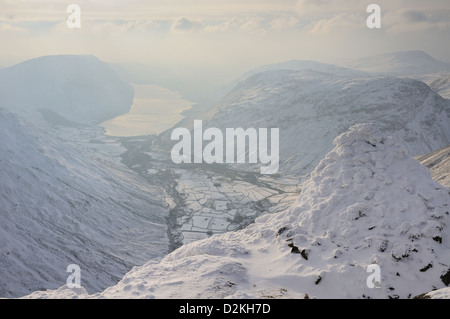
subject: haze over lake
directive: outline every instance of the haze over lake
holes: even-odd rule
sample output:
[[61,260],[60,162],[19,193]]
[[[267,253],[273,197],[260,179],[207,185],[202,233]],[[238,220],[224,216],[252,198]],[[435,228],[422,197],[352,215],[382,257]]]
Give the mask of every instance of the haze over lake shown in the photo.
[[191,108],[194,103],[182,98],[179,93],[159,86],[151,85],[143,85],[133,84],[135,92],[135,96],[129,113],[117,117],[111,120],[106,121],[100,124],[106,131],[106,135],[117,136],[138,136],[143,135],[158,134],[172,127],[183,118],[182,112]]

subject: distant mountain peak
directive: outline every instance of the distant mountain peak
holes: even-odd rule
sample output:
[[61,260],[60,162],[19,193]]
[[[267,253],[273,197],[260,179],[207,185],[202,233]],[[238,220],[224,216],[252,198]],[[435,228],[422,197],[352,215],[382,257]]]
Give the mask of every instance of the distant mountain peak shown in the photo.
[[450,71],[450,64],[436,59],[424,51],[418,50],[414,50],[410,51],[402,51],[380,54],[345,62],[341,65],[360,70],[372,72],[389,74],[402,76],[421,75]]
[[421,58],[427,58],[433,60],[437,60],[435,59],[427,53],[421,50],[406,50],[404,51],[397,51],[384,54],[381,55],[403,56],[407,56]]
[[5,69],[0,70],[0,104],[14,112],[24,111],[30,115],[30,120],[38,116],[35,111],[49,110],[70,121],[83,124],[96,123],[127,113],[131,106],[134,94],[131,85],[122,80],[108,65],[92,55],[54,55],[39,57],[25,61]]

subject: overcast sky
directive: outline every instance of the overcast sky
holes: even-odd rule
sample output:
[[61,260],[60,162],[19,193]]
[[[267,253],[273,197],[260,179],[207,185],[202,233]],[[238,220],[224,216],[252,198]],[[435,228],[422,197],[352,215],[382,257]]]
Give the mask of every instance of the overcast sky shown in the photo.
[[[0,37],[2,45],[0,52],[0,66],[6,66],[38,56],[56,54],[92,54],[107,62],[135,62],[153,65],[167,65],[205,69],[232,77],[259,65],[294,59],[308,59],[326,62],[381,53],[406,50],[423,50],[438,59],[450,62],[450,0],[279,0],[275,1],[253,0],[84,0],[75,1],[0,0]],[[69,29],[66,24],[66,8],[69,3],[77,3],[81,9],[81,29]],[[381,6],[381,29],[369,29],[366,24],[367,14],[366,9],[371,2]]]

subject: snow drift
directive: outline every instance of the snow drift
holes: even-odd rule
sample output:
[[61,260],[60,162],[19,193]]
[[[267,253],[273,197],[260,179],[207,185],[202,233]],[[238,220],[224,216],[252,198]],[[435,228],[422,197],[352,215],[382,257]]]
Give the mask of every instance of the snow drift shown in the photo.
[[[449,207],[450,199],[449,190],[432,180],[430,171],[408,155],[408,151],[394,137],[385,136],[374,124],[357,124],[333,140],[335,146],[318,165],[304,184],[302,194],[291,208],[280,213],[263,215],[253,224],[242,230],[215,236],[185,245],[167,256],[161,262],[151,261],[142,266],[133,268],[118,284],[94,295],[88,295],[83,289],[73,290],[63,287],[59,290],[33,293],[26,298],[47,298],[60,297],[83,298],[297,298],[309,297],[326,298],[410,298],[448,285],[450,281]],[[367,286],[367,265],[376,264],[381,268],[381,287],[372,289]]]
[[0,70],[0,106],[7,108],[12,111],[27,114],[29,119],[33,119],[37,117],[36,111],[46,112],[44,114],[60,121],[87,124],[98,123],[128,112],[132,103],[134,94],[131,86],[119,78],[115,72],[107,65],[94,56],[74,55],[60,55],[58,56],[46,56],[29,60],[5,69]]

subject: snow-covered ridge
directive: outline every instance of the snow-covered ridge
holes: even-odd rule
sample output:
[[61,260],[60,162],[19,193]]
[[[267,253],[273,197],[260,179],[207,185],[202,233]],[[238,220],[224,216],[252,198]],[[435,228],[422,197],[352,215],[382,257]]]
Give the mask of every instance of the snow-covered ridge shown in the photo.
[[272,64],[265,65],[251,70],[245,73],[232,83],[236,84],[235,85],[247,79],[256,74],[268,71],[285,70],[313,70],[317,72],[342,76],[365,77],[370,76],[370,73],[360,70],[353,69],[346,67],[325,63],[309,60],[291,60],[283,62]]
[[28,60],[8,68],[0,70],[0,106],[7,108],[14,112],[20,112],[27,115],[30,120],[40,116],[36,111],[46,111],[50,116],[72,122],[85,124],[98,123],[128,112],[132,103],[134,94],[131,86],[119,78],[115,72],[107,65],[94,56],[84,55],[58,55],[56,56],[46,56]]
[[275,127],[280,129],[280,172],[300,174],[309,173],[332,148],[333,139],[354,124],[368,122],[376,122],[382,130],[399,138],[413,155],[422,155],[450,144],[450,101],[442,98],[421,81],[381,76],[357,76],[353,73],[338,73],[321,70],[304,69],[300,70],[271,70],[253,75],[238,85],[212,110],[209,121],[204,123],[204,127],[217,127],[221,128],[234,127]]
[[[319,164],[303,186],[303,192],[292,207],[280,213],[264,215],[246,229],[215,236],[185,245],[167,256],[160,262],[152,261],[131,271],[117,284],[98,294],[88,295],[82,290],[68,290],[66,286],[56,291],[36,292],[26,297],[31,298],[74,297],[79,298],[265,298],[300,297],[335,298],[410,298],[448,285],[450,274],[450,245],[448,220],[450,199],[449,190],[431,179],[430,171],[408,155],[408,151],[395,138],[384,135],[374,124],[358,124],[334,139],[335,147]],[[369,274],[366,270],[369,264],[377,264],[381,270],[381,288],[370,288],[365,284]]]

